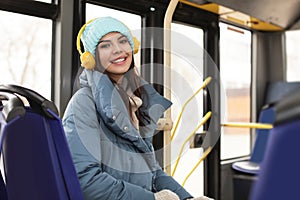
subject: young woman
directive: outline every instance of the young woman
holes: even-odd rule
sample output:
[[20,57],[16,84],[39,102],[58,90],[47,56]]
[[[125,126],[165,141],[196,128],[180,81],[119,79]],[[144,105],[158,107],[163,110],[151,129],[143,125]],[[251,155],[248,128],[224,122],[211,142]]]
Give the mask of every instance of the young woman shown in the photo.
[[[157,93],[154,88],[138,76],[134,63],[133,54],[137,48],[134,39],[129,30],[122,22],[110,17],[104,17],[95,19],[83,26],[78,35],[77,43],[84,69],[80,76],[80,88],[73,96],[68,105],[63,118],[63,124],[78,176],[86,200],[106,199],[115,200],[119,199],[128,200],[162,200],[193,199],[191,195],[171,177],[165,174],[156,161],[151,140],[156,127],[156,122],[171,105],[169,101]],[[84,54],[80,49],[80,38],[85,48]]]

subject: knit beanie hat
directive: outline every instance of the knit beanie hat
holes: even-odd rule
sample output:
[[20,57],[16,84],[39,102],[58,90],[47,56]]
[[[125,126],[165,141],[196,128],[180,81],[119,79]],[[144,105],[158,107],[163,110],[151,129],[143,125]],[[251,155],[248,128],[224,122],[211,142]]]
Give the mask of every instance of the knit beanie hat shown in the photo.
[[105,35],[111,32],[118,32],[127,37],[128,40],[133,51],[134,51],[134,40],[132,35],[129,29],[125,24],[114,18],[110,17],[101,17],[93,20],[89,23],[86,26],[81,36],[81,40],[83,44],[85,51],[86,51],[90,52],[95,58],[95,50],[97,46],[100,39]]

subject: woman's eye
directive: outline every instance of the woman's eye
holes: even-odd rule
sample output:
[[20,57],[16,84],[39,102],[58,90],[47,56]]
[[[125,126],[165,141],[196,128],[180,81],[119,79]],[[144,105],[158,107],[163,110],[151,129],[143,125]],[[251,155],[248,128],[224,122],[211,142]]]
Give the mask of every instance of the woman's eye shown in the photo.
[[120,41],[121,44],[125,44],[129,41],[127,39],[123,39],[121,40]]
[[110,46],[110,44],[108,43],[103,43],[99,45],[101,49],[102,48],[109,48]]

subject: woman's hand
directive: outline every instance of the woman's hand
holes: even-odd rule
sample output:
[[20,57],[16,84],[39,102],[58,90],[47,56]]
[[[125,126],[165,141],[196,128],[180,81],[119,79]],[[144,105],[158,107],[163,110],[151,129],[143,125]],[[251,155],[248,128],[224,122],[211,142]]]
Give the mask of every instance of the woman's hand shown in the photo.
[[202,197],[191,198],[186,200],[214,200],[211,198],[209,198],[205,196],[200,196]]
[[180,200],[178,196],[173,192],[169,190],[162,190],[156,193],[154,193],[155,200]]

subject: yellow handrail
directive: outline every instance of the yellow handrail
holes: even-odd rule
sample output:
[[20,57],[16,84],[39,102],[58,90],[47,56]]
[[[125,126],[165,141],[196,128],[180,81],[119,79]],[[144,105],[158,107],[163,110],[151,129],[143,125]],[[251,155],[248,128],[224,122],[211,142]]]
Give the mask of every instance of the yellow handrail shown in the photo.
[[190,140],[193,135],[194,137],[195,132],[204,124],[205,124],[207,120],[211,117],[211,111],[209,111],[202,119],[200,123],[199,124],[186,139],[182,145],[180,149],[180,151],[176,160],[176,162],[174,168],[172,172],[172,176],[174,176],[176,170],[182,154],[185,144]]
[[272,129],[273,127],[273,125],[272,124],[262,123],[253,123],[249,122],[251,123],[237,122],[230,122],[226,123],[220,125],[226,127],[243,128],[247,128],[264,129]]
[[180,120],[182,116],[184,110],[187,105],[200,91],[210,83],[212,79],[211,77],[207,77],[204,81],[199,89],[185,102],[181,108],[180,113],[179,111],[179,116],[178,116],[176,121],[175,124],[174,128],[172,129],[171,136],[171,140],[172,140],[174,136],[178,126]]
[[182,184],[182,186],[184,186],[187,180],[199,165],[209,154],[211,152],[212,148],[209,146],[205,151],[200,159],[189,173],[184,180]]

